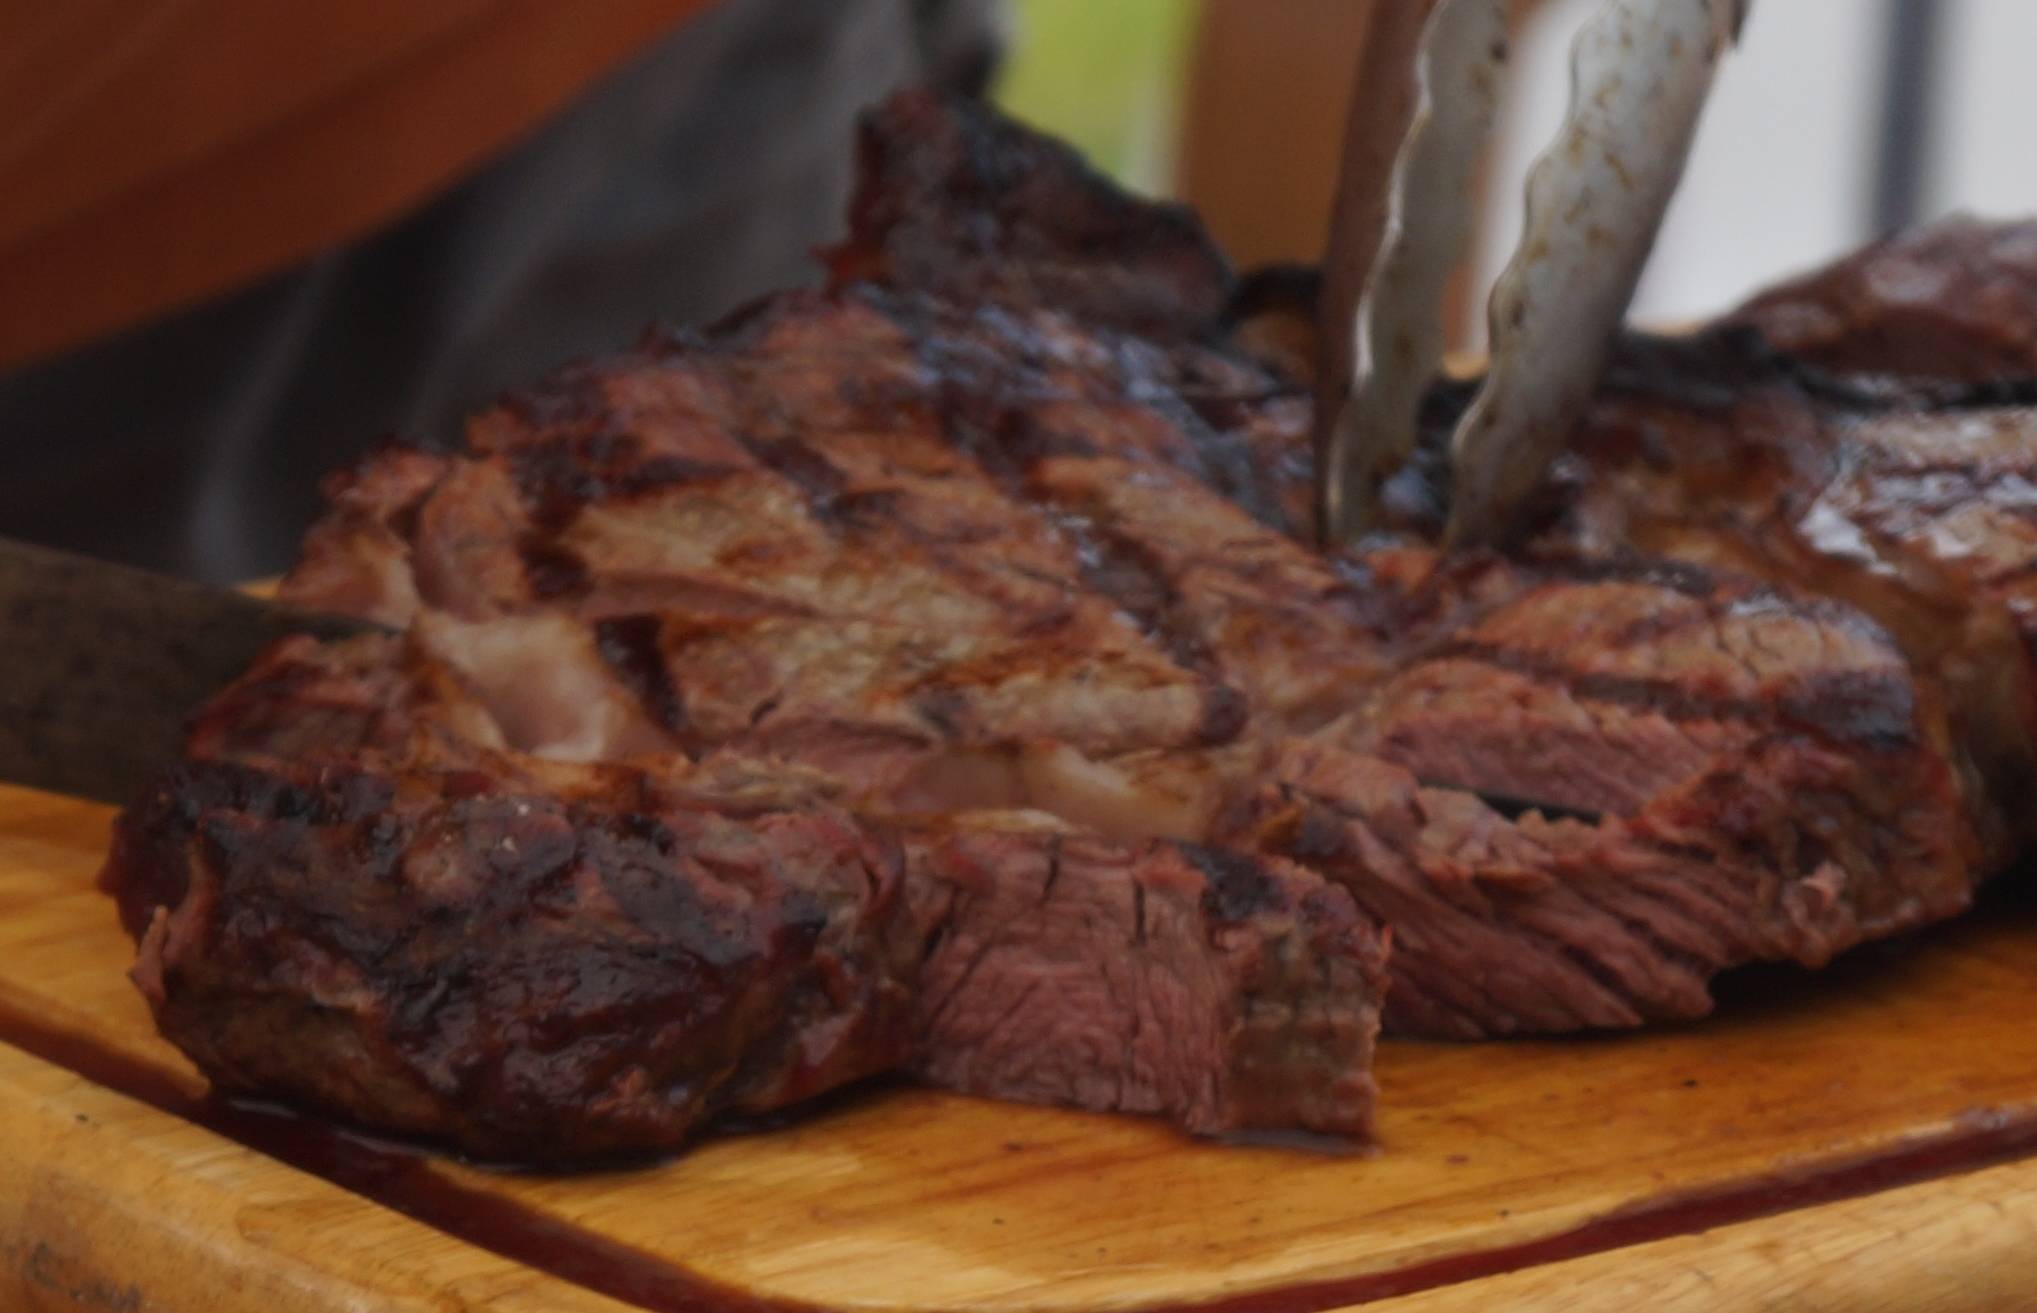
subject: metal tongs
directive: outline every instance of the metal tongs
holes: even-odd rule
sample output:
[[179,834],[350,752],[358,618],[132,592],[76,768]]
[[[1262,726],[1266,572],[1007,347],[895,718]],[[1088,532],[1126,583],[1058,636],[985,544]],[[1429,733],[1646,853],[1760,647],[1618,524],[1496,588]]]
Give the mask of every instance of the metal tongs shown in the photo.
[[[1569,114],[1558,136],[1529,172],[1523,238],[1491,294],[1489,369],[1451,437],[1450,543],[1490,542],[1504,537],[1570,436],[1598,381],[1685,161],[1716,67],[1742,26],[1752,0],[1607,0],[1574,42]],[[1358,72],[1325,274],[1316,428],[1320,522],[1326,542],[1346,542],[1378,526],[1381,488],[1415,450],[1420,405],[1442,361],[1444,286],[1462,257],[1471,226],[1475,171],[1491,133],[1507,51],[1505,0],[1382,0]]]

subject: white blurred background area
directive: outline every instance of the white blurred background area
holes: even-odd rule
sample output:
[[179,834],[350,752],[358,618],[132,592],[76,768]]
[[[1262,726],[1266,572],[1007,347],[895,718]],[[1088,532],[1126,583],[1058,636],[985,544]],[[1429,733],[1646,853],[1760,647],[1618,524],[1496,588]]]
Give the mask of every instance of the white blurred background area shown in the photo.
[[[1888,230],[1963,210],[1991,216],[2037,215],[2037,71],[2037,0],[1756,0],[1740,47],[1720,72],[1687,173],[1633,307],[1640,321],[1673,322],[1713,313],[1780,277],[1823,262]],[[1496,275],[1519,231],[1521,183],[1533,153],[1552,136],[1566,106],[1568,42],[1600,0],[1547,0],[1526,23],[1517,43],[1492,197],[1495,208],[1477,256],[1481,286]]]

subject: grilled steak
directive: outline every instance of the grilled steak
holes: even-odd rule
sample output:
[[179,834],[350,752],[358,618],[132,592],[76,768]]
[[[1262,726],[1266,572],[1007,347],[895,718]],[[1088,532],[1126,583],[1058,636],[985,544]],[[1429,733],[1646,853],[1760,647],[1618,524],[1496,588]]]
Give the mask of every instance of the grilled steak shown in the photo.
[[113,860],[124,919],[141,940],[136,978],[160,1022],[225,1091],[271,1094],[384,1129],[441,1137],[482,1156],[571,1162],[677,1144],[713,1113],[771,1111],[858,1077],[902,1067],[944,1087],[1004,1097],[1167,1115],[1196,1132],[1297,1127],[1361,1137],[1369,1125],[1381,947],[1341,891],[1294,865],[1163,841],[1123,845],[1079,834],[1041,814],[958,813],[935,819],[870,821],[829,802],[826,778],[730,757],[621,766],[563,764],[483,746],[498,736],[471,702],[430,691],[448,672],[391,639],[326,646],[295,640],[274,651],[195,727],[190,759],[120,821]]
[[[1798,532],[1762,537],[1778,506],[1860,477],[1865,431],[1893,449],[1972,412],[1974,380],[1947,374],[1859,293],[1799,290],[1842,322],[1799,356],[1759,336],[1773,301],[1688,344],[1631,343],[1551,494],[1540,536],[1510,558],[1427,547],[1448,495],[1434,443],[1394,487],[1403,531],[1347,551],[1314,545],[1304,350],[1282,310],[1306,306],[1305,278],[1239,287],[1187,217],[1117,195],[1059,148],[973,109],[902,95],[870,119],[862,184],[828,292],[776,296],[705,332],[654,332],[629,356],[571,368],[475,417],[456,451],[389,450],[339,477],[285,594],[403,626],[405,638],[282,648],[198,717],[183,765],[123,818],[107,877],[143,947],[137,973],[164,1030],[224,1086],[280,1092],[367,1123],[438,1135],[481,1153],[568,1157],[674,1145],[716,1111],[764,1109],[887,1067],[981,1094],[1166,1114],[1197,1131],[1284,1125],[1362,1134],[1375,1018],[1402,1033],[1460,1037],[1626,1025],[1703,1015],[1717,970],[1759,959],[1820,963],[1849,945],[1956,913],[2016,842],[2009,811],[2031,756],[2025,646],[1994,576],[1960,575],[1949,630],[1881,599],[1882,578]],[[1914,382],[1857,373],[1855,357],[1930,365]],[[2012,518],[2014,481],[1963,483]],[[1439,434],[1461,393],[1446,385],[1429,404]],[[2007,284],[1981,256],[1960,277]]]

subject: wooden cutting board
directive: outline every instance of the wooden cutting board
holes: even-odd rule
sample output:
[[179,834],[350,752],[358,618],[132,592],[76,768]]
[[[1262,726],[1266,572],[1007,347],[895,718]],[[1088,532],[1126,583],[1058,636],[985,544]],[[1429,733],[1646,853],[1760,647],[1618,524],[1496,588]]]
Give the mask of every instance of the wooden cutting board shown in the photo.
[[866,1090],[772,1130],[712,1140],[671,1163],[570,1178],[490,1172],[342,1138],[308,1122],[209,1103],[197,1073],[155,1033],[125,974],[132,950],[94,885],[109,809],[0,788],[0,1284],[0,1308],[710,1308],[748,1301],[876,1309],[1089,1310],[1211,1304],[1257,1313],[1325,1309],[1376,1299],[1407,1310],[1526,1306],[1562,1291],[1566,1307],[1739,1307],[1730,1290],[1800,1308],[1980,1308],[1975,1292],[2037,1294],[2037,1160],[2037,1066],[2037,896],[2007,888],[1966,922],[1851,956],[1819,976],[1764,969],[1732,981],[1721,1015],[1702,1025],[1564,1042],[1382,1045],[1382,1148],[1367,1157],[1207,1145],[1136,1119],[1007,1106],[901,1087]]

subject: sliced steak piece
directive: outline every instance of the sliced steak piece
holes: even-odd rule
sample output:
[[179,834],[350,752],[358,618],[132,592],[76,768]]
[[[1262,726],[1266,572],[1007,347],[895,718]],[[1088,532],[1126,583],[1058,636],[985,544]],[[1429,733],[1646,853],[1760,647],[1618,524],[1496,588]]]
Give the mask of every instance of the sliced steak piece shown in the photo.
[[1384,946],[1357,921],[1344,893],[1290,863],[1167,843],[1130,847],[1106,844],[1019,816],[1002,828],[966,815],[967,825],[908,834],[908,897],[921,903],[914,922],[933,925],[919,987],[914,1071],[938,1085],[1020,1101],[1163,1113],[1200,1133],[1300,1127],[1362,1137],[1368,1135],[1374,1090],[1369,1061],[1383,979]]
[[1970,870],[1945,826],[1961,822],[1947,807],[1945,780],[1902,773],[1914,755],[1864,762],[1809,742],[1780,739],[1761,743],[1629,816],[1577,819],[1528,810],[1510,816],[1467,792],[1424,787],[1408,771],[1380,759],[1308,744],[1281,752],[1233,841],[1298,861],[1345,885],[1363,910],[1393,930],[1386,1026],[1394,1033],[1460,1038],[1626,1026],[1702,1016],[1712,1008],[1708,982],[1723,967],[1779,958],[1816,966],[1855,943],[1954,915],[1970,901]]
[[869,823],[822,804],[721,797],[630,772],[596,770],[577,782],[539,766],[540,790],[519,785],[517,764],[480,756],[461,769],[264,769],[199,761],[176,770],[122,822],[106,878],[142,931],[135,976],[161,1027],[225,1092],[270,1094],[381,1129],[436,1138],[480,1156],[562,1163],[679,1146],[717,1113],[772,1111],[863,1076],[904,1067],[950,1088],[1036,1102],[1165,1115],[1200,1133],[1298,1127],[1344,1137],[1367,1134],[1382,948],[1341,891],[1290,865],[1239,858],[1217,864],[1167,844],[1115,848],[1027,818],[953,816],[931,831]]
[[195,720],[184,762],[122,817],[103,879],[141,945],[135,975],[163,1030],[226,1092],[264,1092],[374,1127],[439,1139],[481,1156],[563,1162],[679,1146],[718,1113],[775,1110],[868,1074],[901,1069],[965,1093],[1165,1116],[1200,1134],[1299,1128],[1347,1138],[1369,1133],[1384,947],[1341,889],[1278,859],[1228,858],[1167,841],[1110,842],[1035,813],[952,812],[939,818],[871,818],[836,803],[857,791],[840,775],[725,751],[697,764],[678,754],[638,754],[632,766],[551,760],[506,748],[499,692],[478,686],[430,645],[431,616],[411,637],[282,642]]
[[482,1156],[557,1162],[676,1146],[716,1111],[770,1109],[902,1062],[910,1047],[912,945],[885,936],[897,902],[898,860],[845,819],[815,812],[730,816],[699,808],[576,800],[495,788],[462,797],[468,776],[273,777],[220,763],[173,773],[122,830],[109,875],[114,882],[181,883],[182,895],[155,908],[134,973],[162,1028],[227,1093],[264,1092],[381,1129],[441,1138]]
[[1231,841],[1294,858],[1345,884],[1365,910],[1395,931],[1388,1030],[1459,1037],[1636,1024],[1704,1015],[1710,977],[1731,964],[1780,958],[1818,965],[1843,946],[1950,915],[1965,906],[1982,853],[1940,705],[1914,681],[1898,649],[1875,625],[1842,606],[1794,603],[1775,592],[1688,566],[1494,567],[1479,582],[1483,602],[1372,690],[1367,707],[1334,733],[1282,749],[1247,813],[1261,819]]
[[[1910,752],[1927,773],[1941,770],[1952,753],[1943,710],[1928,688],[1919,689],[1899,648],[1873,623],[1845,606],[1797,601],[1736,576],[1720,576],[1695,566],[1602,562],[1493,569],[1483,607],[1425,645],[1374,686],[1341,742],[1404,764],[1425,781],[1533,804],[1627,816],[1697,776],[1723,769],[1764,741],[1793,736],[1860,758]],[[1958,782],[1948,774],[1942,798],[1955,832],[1964,829]]]

